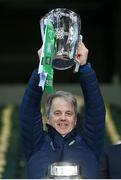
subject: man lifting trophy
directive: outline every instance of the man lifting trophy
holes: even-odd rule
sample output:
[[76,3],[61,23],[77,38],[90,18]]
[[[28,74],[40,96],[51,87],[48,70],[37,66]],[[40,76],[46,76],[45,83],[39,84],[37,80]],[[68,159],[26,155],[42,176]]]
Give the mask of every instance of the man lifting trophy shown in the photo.
[[[21,137],[23,146],[23,150],[26,158],[27,164],[28,178],[33,179],[44,179],[48,178],[56,179],[60,178],[65,179],[78,179],[85,178],[94,179],[98,178],[98,170],[99,160],[103,149],[104,139],[105,113],[105,108],[103,98],[101,94],[96,74],[90,63],[87,62],[88,56],[88,50],[80,39],[81,21],[79,15],[72,11],[64,8],[58,8],[52,10],[43,17],[40,20],[41,33],[43,42],[41,47],[38,51],[40,61],[38,69],[34,70],[31,76],[22,101],[20,109],[20,115]],[[77,64],[75,70],[79,75],[79,83],[84,96],[85,114],[81,128],[79,125],[81,120],[78,116],[78,105],[76,97],[72,93],[61,90],[52,93],[53,88],[53,77],[54,69],[61,70],[65,70],[70,68],[75,65]],[[45,91],[49,93],[46,97],[45,110],[45,114],[42,113],[42,104],[41,100]],[[46,129],[43,128],[43,117],[46,123]],[[75,93],[76,95],[76,88]]]

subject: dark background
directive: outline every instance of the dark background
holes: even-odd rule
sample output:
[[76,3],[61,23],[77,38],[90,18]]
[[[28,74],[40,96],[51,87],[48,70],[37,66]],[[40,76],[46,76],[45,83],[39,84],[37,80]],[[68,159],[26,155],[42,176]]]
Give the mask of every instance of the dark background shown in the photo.
[[[83,35],[83,40],[86,46],[89,50],[89,60],[91,62],[97,73],[98,78],[100,82],[108,83],[112,82],[114,76],[117,75],[120,77],[121,71],[121,1],[107,0],[60,0],[62,1],[54,0],[0,0],[0,84],[13,83],[26,83],[33,69],[37,67],[39,62],[37,51],[41,45],[41,36],[40,31],[39,20],[49,11],[54,8],[63,7],[73,10],[81,16],[82,24],[81,34]],[[72,73],[72,69],[65,71],[59,71],[55,70],[55,82],[76,82],[76,76]]]
[[[109,124],[108,129],[106,125],[106,142],[116,143],[121,138],[121,113],[120,88],[120,83],[115,85],[114,81],[115,77],[121,81],[121,0],[55,0],[0,0],[0,96],[0,135],[4,126],[3,111],[9,108],[8,104],[12,104],[13,110],[10,118],[11,128],[9,138],[4,144],[7,142],[8,146],[5,151],[4,158],[6,165],[0,166],[4,168],[3,172],[0,171],[0,178],[7,179],[9,178],[14,179],[18,178],[25,179],[26,177],[26,167],[20,140],[20,125],[18,120],[19,118],[19,105],[23,96],[25,86],[34,68],[38,68],[39,61],[37,51],[40,47],[42,43],[40,30],[39,21],[46,13],[54,8],[64,7],[76,12],[81,16],[82,24],[81,34],[83,35],[83,40],[86,46],[89,50],[89,59],[97,73],[98,78],[102,86],[101,86],[107,110],[107,119]],[[76,75],[72,73],[72,69],[64,71],[55,71],[55,75],[54,82],[61,83],[76,83]],[[73,89],[78,91],[76,84],[73,86],[69,86],[69,91]],[[1,150],[1,158],[3,154]],[[80,99],[77,100],[81,103]]]

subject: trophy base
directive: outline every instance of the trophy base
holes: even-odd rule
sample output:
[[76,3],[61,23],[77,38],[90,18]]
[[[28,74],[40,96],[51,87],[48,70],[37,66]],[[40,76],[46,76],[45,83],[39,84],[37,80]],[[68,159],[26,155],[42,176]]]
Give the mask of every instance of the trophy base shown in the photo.
[[55,58],[53,61],[53,68],[57,69],[58,70],[65,70],[70,68],[74,65],[74,61],[69,59],[65,59]]

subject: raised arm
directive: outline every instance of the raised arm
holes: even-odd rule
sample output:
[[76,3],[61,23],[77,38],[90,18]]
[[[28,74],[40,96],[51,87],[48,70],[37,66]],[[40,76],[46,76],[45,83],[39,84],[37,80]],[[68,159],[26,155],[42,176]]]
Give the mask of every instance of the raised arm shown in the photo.
[[42,120],[42,116],[40,110],[41,106],[40,102],[41,102],[42,95],[42,91],[40,87],[38,87],[39,77],[37,71],[38,70],[34,70],[31,76],[26,89],[22,102],[20,108],[20,122],[21,138],[24,152],[27,159],[31,156],[31,154],[39,148],[42,140],[43,131]]
[[82,89],[84,97],[85,107],[85,119],[83,123],[82,135],[85,141],[90,147],[96,155],[98,159],[102,150],[104,142],[105,116],[105,108],[103,98],[101,94],[97,78],[95,72],[89,63],[87,63],[88,51],[84,44],[82,43],[80,43],[78,47],[78,61],[80,62],[80,66],[81,65],[79,70],[80,74],[80,82]]

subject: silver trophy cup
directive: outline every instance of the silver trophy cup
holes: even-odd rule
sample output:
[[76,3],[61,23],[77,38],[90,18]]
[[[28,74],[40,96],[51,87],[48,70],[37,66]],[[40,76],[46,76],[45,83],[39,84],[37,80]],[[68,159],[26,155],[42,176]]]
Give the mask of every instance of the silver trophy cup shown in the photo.
[[75,58],[77,46],[78,43],[80,38],[81,26],[81,20],[80,16],[76,13],[72,11],[65,8],[58,8],[52,10],[48,13],[40,20],[40,24],[42,40],[44,39],[44,35],[46,24],[47,26],[47,21],[49,20],[53,25],[56,36],[56,43],[53,62],[53,67],[58,70],[65,70],[71,68],[75,63]]

